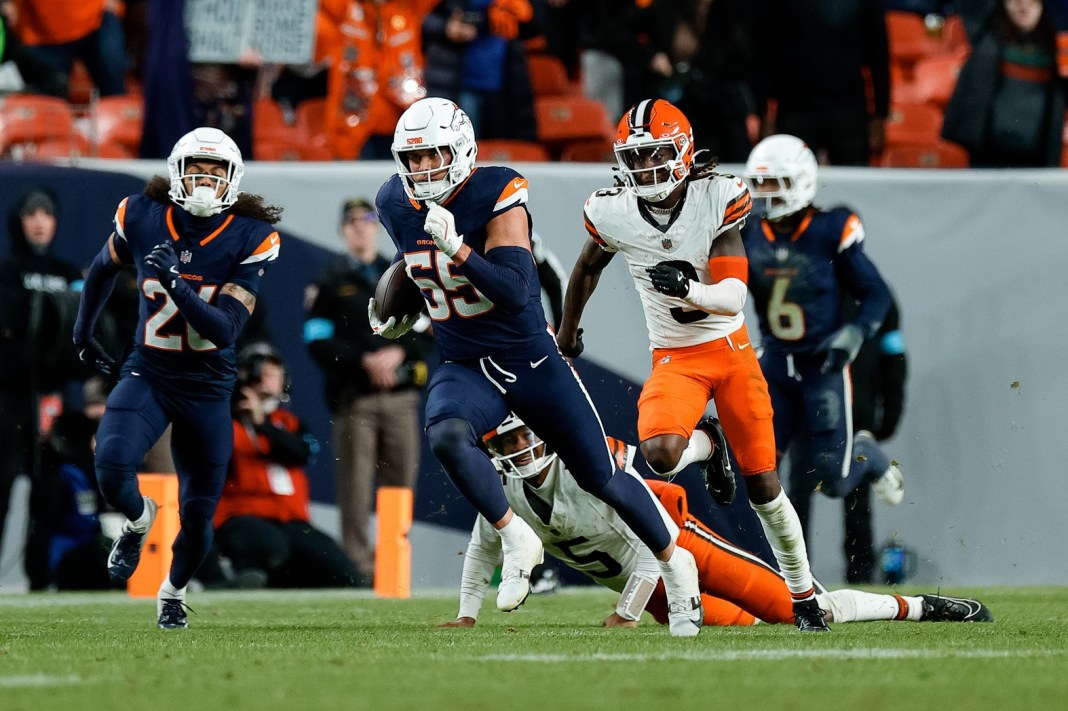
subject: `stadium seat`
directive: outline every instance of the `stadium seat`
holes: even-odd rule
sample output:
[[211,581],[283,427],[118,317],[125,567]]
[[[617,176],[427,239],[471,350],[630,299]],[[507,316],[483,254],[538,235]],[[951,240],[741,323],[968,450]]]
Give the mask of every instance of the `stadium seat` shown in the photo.
[[584,141],[610,140],[612,133],[611,125],[603,105],[597,101],[580,96],[547,96],[535,98],[538,138],[547,145],[559,147],[563,144]]
[[602,140],[598,141],[580,141],[568,144],[563,147],[560,157],[561,161],[572,162],[613,163],[615,158],[611,142]]
[[298,129],[287,121],[281,105],[269,98],[259,98],[253,103],[252,112],[252,131],[254,144],[262,141],[269,142],[294,140],[299,134]]
[[929,35],[923,18],[915,13],[900,11],[886,11],[886,20],[889,44],[890,62],[899,64],[905,71],[906,75],[910,74],[912,66],[921,58],[939,54],[944,51],[942,43]]
[[543,162],[549,160],[549,155],[545,147],[538,143],[525,141],[496,139],[487,139],[478,142],[478,157],[480,162],[490,161],[499,162],[521,161],[532,162]]
[[915,98],[943,109],[948,103],[956,84],[957,79],[966,57],[964,53],[959,51],[956,53],[926,58],[917,62],[913,69],[912,78],[912,85],[915,91]]
[[310,145],[321,146],[326,146],[325,122],[326,100],[322,98],[307,99],[296,106],[295,128],[300,139]]
[[528,54],[528,67],[534,96],[555,96],[579,93],[578,88],[569,81],[565,65],[559,58],[548,54]]
[[970,51],[970,44],[962,18],[959,14],[952,14],[946,17],[942,29],[941,41],[944,48],[948,53],[965,52]]
[[890,112],[886,125],[886,144],[919,143],[927,143],[935,141],[939,138],[943,121],[942,112],[935,107],[923,104],[895,104],[890,107]]
[[134,157],[138,154],[142,136],[144,112],[143,96],[128,94],[124,95],[103,97],[92,105],[92,114],[95,118],[96,129],[94,139],[97,154],[104,158],[104,147],[109,146],[108,153],[115,155],[111,147],[120,146],[123,152],[130,152]]
[[91,104],[96,97],[96,90],[91,77],[83,62],[79,59],[75,59],[72,64],[68,85],[67,101],[71,104],[83,106]]
[[12,147],[19,145],[34,144],[52,141],[65,141],[74,146],[80,143],[74,131],[73,116],[69,105],[64,99],[48,96],[29,94],[14,94],[0,100],[0,154],[8,153]]
[[956,144],[941,140],[925,143],[887,145],[880,160],[879,164],[884,167],[913,168],[968,168],[970,163],[969,155],[964,148]]

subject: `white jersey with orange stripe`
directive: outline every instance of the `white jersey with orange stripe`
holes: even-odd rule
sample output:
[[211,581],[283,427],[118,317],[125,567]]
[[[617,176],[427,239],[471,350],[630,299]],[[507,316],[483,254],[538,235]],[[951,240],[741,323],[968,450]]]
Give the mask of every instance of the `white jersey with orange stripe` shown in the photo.
[[[556,459],[550,466],[545,480],[536,488],[527,480],[508,478],[504,480],[506,497],[515,514],[528,523],[542,541],[547,551],[574,569],[584,573],[600,584],[618,592],[622,591],[631,574],[637,572],[644,577],[656,580],[660,574],[659,565],[652,553],[623,521],[612,507],[581,488],[560,460]],[[469,561],[496,560],[500,550],[500,537],[481,515],[475,524],[468,550]],[[609,439],[618,463],[626,465],[626,473],[615,476],[633,476],[648,490],[647,484],[631,466],[635,451],[633,446]],[[673,541],[680,530],[649,490]],[[476,571],[466,571],[469,562],[465,559],[465,571],[477,578]]]
[[708,342],[727,336],[742,326],[745,317],[740,313],[734,316],[716,315],[697,309],[682,299],[661,294],[653,288],[647,269],[666,262],[683,270],[689,278],[704,284],[713,283],[708,264],[713,241],[729,229],[743,224],[751,209],[751,198],[743,181],[727,174],[713,174],[709,177],[689,181],[683,201],[666,225],[659,225],[640,204],[636,196],[621,187],[596,191],[585,203],[585,226],[591,238],[607,251],[623,253],[643,306],[651,349],[686,347]]

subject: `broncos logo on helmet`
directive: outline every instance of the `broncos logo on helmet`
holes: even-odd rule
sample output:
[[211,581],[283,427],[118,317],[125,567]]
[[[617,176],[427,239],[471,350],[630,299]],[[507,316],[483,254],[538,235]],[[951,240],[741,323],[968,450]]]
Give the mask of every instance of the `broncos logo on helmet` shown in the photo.
[[627,188],[638,197],[655,202],[663,201],[690,173],[694,165],[695,151],[691,124],[685,114],[668,101],[660,99],[639,102],[625,114],[618,124],[614,148],[618,169]]

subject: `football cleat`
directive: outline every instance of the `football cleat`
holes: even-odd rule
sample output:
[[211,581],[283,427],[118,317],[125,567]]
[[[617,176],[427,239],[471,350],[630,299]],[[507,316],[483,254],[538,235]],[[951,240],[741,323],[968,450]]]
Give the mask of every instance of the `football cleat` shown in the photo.
[[128,520],[124,525],[121,534],[114,544],[109,555],[107,564],[109,577],[116,583],[123,583],[127,582],[136,569],[146,540],[157,513],[157,505],[150,497],[144,497],[144,504],[149,516],[148,523],[142,531],[132,529]]
[[830,632],[830,628],[825,619],[825,611],[820,608],[816,599],[813,597],[806,600],[793,602],[793,609],[795,620],[795,624],[802,633],[812,632]]
[[668,618],[669,628],[671,636],[690,637],[698,635],[703,624],[703,611],[697,566],[692,553],[677,545],[671,559],[667,562],[660,563],[668,604]]
[[171,598],[157,598],[158,622],[159,629],[181,629],[188,628],[188,622],[187,609],[191,610],[186,603],[182,600]]
[[530,579],[532,570],[544,561],[544,547],[537,535],[526,523],[517,517],[513,520],[520,522],[520,540],[512,546],[504,546],[504,559],[501,578],[497,594],[497,606],[500,611],[507,612],[515,610],[525,602],[531,591]]
[[896,506],[902,502],[904,495],[904,489],[903,476],[896,464],[891,463],[890,467],[877,479],[872,484],[872,488],[876,495],[886,503],[891,506]]
[[732,468],[725,435],[717,418],[707,417],[697,424],[697,428],[707,433],[712,442],[713,450],[709,458],[699,464],[705,483],[706,487],[712,499],[720,506],[726,506],[732,503],[736,495],[737,485],[735,474]]
[[923,602],[923,608],[920,621],[949,622],[993,622],[993,617],[989,610],[980,602],[974,599],[949,597],[938,595],[925,594],[921,595]]

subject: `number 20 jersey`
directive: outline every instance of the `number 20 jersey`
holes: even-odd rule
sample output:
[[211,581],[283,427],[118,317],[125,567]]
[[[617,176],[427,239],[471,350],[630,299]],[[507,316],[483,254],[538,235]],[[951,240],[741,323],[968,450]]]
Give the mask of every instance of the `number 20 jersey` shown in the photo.
[[[399,176],[395,175],[380,188],[376,201],[380,219],[406,263],[406,271],[421,290],[434,326],[434,335],[443,360],[467,361],[532,345],[545,337],[547,325],[541,302],[541,288],[532,254],[529,295],[525,306],[519,312],[508,312],[493,303],[473,285],[449,257],[439,250],[424,228],[427,212],[426,207],[408,198]],[[457,232],[474,252],[485,257],[488,222],[511,209],[527,209],[528,181],[509,167],[486,166],[475,169],[465,182],[458,186],[443,206],[453,214]],[[528,237],[531,222],[528,215]]]
[[666,226],[658,226],[639,205],[637,197],[620,187],[596,191],[586,202],[584,211],[585,225],[590,237],[607,252],[623,252],[642,304],[652,349],[686,347],[709,342],[729,335],[742,326],[744,316],[740,313],[734,316],[715,315],[698,309],[682,299],[661,294],[653,288],[647,269],[663,262],[683,262],[693,267],[689,276],[704,284],[713,283],[708,266],[713,240],[733,226],[743,224],[752,204],[748,190],[741,180],[725,174],[714,174],[708,177],[690,181],[681,205]]
[[214,304],[224,283],[235,283],[255,295],[259,292],[259,282],[267,267],[280,254],[279,234],[266,222],[225,212],[206,218],[193,217],[172,203],[163,203],[143,195],[131,195],[120,202],[114,218],[115,248],[122,260],[138,269],[139,312],[134,351],[123,368],[148,378],[153,384],[176,394],[192,397],[228,398],[237,377],[233,347],[230,343],[220,347],[199,335],[187,322],[157,278],[143,272],[143,258],[158,244],[170,240],[179,259],[179,275],[207,303]]

